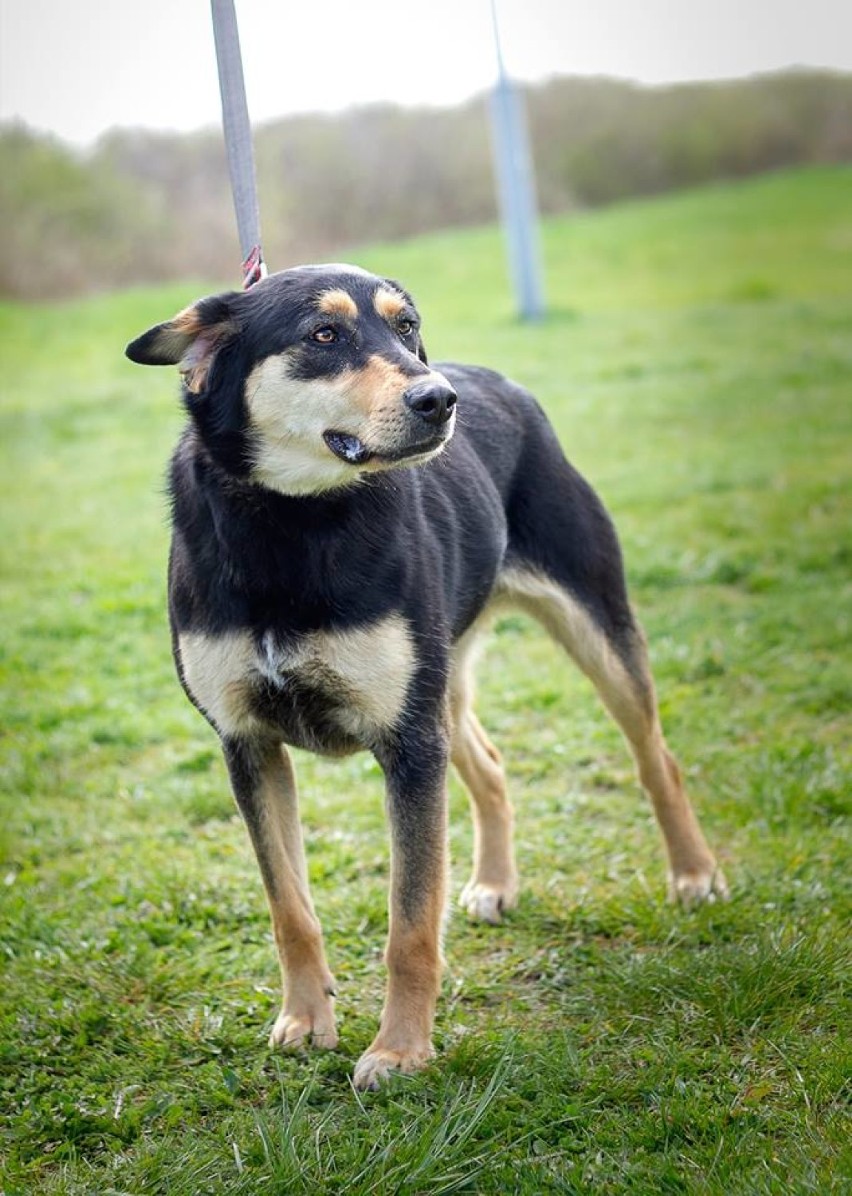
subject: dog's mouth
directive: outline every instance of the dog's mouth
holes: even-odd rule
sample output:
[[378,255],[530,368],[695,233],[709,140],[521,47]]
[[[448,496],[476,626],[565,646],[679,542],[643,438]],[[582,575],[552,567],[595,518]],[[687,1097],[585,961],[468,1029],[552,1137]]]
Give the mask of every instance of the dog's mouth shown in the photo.
[[364,463],[370,460],[373,454],[357,437],[337,431],[330,430],[323,433],[323,438],[326,444],[335,456],[348,463],[355,465]]
[[444,434],[391,451],[370,450],[359,438],[347,433],[331,430],[323,433],[324,441],[333,454],[343,461],[353,465],[361,465],[373,460],[390,463],[399,462],[412,458],[425,456],[435,452],[445,443],[447,438]]

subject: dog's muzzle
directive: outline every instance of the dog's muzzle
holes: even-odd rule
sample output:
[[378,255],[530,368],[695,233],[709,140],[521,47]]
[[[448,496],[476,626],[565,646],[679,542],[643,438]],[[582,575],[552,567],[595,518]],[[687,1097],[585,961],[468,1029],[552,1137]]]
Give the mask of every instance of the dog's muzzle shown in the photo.
[[401,443],[385,447],[369,446],[357,437],[341,430],[328,430],[323,435],[327,447],[340,459],[352,465],[363,465],[374,459],[388,463],[403,462],[409,459],[431,455],[440,450],[452,433],[451,422],[455,412],[457,393],[442,376],[434,376],[416,384],[403,393],[402,400],[407,416],[407,433]]

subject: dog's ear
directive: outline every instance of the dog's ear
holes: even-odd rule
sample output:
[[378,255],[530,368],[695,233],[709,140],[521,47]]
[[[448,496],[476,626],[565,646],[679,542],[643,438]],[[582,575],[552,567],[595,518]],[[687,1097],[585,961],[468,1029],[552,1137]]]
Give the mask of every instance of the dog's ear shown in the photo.
[[191,393],[197,394],[204,389],[209,371],[218,350],[236,336],[239,330],[233,315],[233,302],[240,294],[235,292],[203,299],[179,313],[173,319],[155,326],[130,343],[125,350],[126,356],[136,363],[148,365],[178,365],[185,384]]

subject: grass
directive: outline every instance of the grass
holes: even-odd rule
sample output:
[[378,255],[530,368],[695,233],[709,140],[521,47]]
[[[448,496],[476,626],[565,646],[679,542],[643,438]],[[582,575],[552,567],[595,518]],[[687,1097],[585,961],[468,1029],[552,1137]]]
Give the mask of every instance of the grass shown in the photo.
[[[480,713],[505,755],[518,811],[522,904],[501,930],[451,920],[434,1068],[359,1098],[348,1083],[354,1060],[371,1038],[380,1006],[388,865],[379,771],[371,759],[297,760],[312,881],[339,987],[340,1050],[316,1056],[278,1056],[264,1045],[276,1009],[277,973],[260,881],[210,731],[185,701],[173,677],[163,610],[167,530],[161,476],[180,423],[172,371],[139,371],[121,358],[123,343],[197,295],[195,286],[124,293],[59,307],[2,307],[2,865],[0,869],[0,1122],[4,1196],[22,1193],[801,1193],[848,1192],[849,958],[850,507],[852,170],[818,168],[550,221],[544,231],[552,315],[532,329],[511,320],[498,232],[486,229],[362,252],[359,261],[406,281],[419,297],[432,356],[486,362],[515,376],[541,395],[571,457],[603,493],[622,534],[634,598],[649,633],[666,728],[734,891],[731,903],[684,914],[663,904],[663,855],[620,739],[582,680],[524,618],[504,618],[482,666]],[[472,846],[464,797],[452,784],[453,889],[465,880]]]

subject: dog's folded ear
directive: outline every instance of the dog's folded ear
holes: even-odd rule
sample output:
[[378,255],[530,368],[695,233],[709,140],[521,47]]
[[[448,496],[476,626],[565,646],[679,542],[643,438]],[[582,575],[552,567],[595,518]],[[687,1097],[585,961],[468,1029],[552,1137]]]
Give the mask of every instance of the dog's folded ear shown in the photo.
[[178,365],[188,390],[195,395],[204,389],[209,371],[217,351],[236,336],[239,329],[233,314],[232,305],[239,293],[208,297],[185,309],[169,321],[156,325],[128,344],[125,351],[127,357],[138,364],[153,365]]

